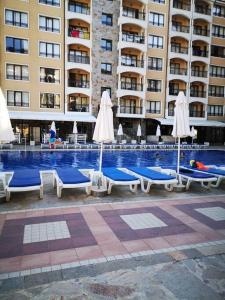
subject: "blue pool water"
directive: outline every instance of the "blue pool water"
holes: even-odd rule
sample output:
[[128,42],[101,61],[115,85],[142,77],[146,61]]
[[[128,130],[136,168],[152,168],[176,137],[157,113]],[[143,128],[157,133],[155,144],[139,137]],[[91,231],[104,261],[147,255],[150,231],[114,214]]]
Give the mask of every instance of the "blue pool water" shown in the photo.
[[[28,151],[4,151],[0,152],[0,171],[12,170],[30,168],[35,168],[43,170],[53,169],[57,167],[66,167],[71,166],[81,168],[98,168],[99,151],[94,151]],[[139,151],[107,151],[103,152],[103,167],[110,167],[115,166],[119,167],[138,166],[175,166],[177,159],[177,151],[158,151],[160,150],[151,151],[147,150]],[[181,161],[181,165],[189,165],[190,160],[193,159],[200,161],[206,164],[212,164],[225,165],[225,151],[204,150],[198,151],[194,150],[190,151],[181,150],[185,154]],[[160,153],[160,157],[156,158],[155,156],[157,152]]]

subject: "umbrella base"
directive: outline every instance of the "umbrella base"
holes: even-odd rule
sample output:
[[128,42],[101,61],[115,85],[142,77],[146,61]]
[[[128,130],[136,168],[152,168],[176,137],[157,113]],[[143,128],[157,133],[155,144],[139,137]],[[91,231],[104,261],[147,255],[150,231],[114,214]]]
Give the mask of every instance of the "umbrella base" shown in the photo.
[[99,189],[98,186],[95,186],[91,188],[91,194],[96,197],[103,197],[107,195],[107,189],[103,186],[102,185]]
[[185,185],[184,185],[180,183],[179,183],[175,185],[174,186],[173,191],[176,192],[182,192],[186,191],[186,189]]

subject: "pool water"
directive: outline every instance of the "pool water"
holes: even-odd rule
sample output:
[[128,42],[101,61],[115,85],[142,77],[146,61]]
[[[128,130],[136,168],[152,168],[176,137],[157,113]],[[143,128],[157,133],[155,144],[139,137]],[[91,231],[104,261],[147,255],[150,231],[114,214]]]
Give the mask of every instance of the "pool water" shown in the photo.
[[[19,169],[34,168],[44,170],[53,169],[57,167],[69,167],[71,166],[85,169],[88,168],[98,169],[99,151],[90,151],[14,151],[4,151],[0,152],[0,171],[6,171]],[[141,166],[176,166],[177,158],[177,151],[144,150],[122,151],[107,151],[109,150],[103,152],[103,167],[111,167],[115,166],[118,167]],[[189,165],[190,160],[193,159],[203,162],[205,164],[225,165],[225,151],[213,150],[203,150],[199,151],[195,150],[192,151],[188,150],[182,150],[184,157],[181,157],[181,165]],[[159,152],[159,156],[155,154]]]

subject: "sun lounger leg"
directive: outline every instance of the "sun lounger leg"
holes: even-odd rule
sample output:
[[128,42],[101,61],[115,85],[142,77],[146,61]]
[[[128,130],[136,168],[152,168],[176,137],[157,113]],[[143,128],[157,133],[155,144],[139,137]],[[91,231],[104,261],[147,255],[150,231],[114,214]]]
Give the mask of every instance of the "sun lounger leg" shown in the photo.
[[86,187],[86,191],[87,195],[90,195],[91,193],[91,186],[87,186],[89,187]]
[[61,198],[62,190],[62,188],[59,184],[57,187],[57,194],[58,198]]
[[186,185],[186,190],[189,190],[190,184],[191,184],[191,180],[189,179],[188,178]]
[[10,193],[7,189],[6,192],[6,202],[10,201]]
[[41,186],[40,189],[40,199],[43,199],[43,186]]
[[168,185],[170,184],[166,184],[165,187],[166,190],[171,192],[173,189],[173,185],[172,184]]
[[151,183],[152,182],[148,181],[146,189],[144,185],[144,180],[141,180],[141,188],[144,193],[148,193],[150,191]]
[[137,184],[135,185],[130,185],[130,188],[131,192],[136,193],[137,191]]
[[203,183],[205,182],[201,182],[201,186],[207,189],[209,189],[211,186],[211,182],[209,182],[206,184]]
[[111,190],[113,185],[111,182],[109,182],[107,192],[109,194],[111,194]]
[[222,180],[222,178],[218,178],[216,182],[217,183],[212,184],[214,183],[211,183],[211,187],[217,188],[220,184]]

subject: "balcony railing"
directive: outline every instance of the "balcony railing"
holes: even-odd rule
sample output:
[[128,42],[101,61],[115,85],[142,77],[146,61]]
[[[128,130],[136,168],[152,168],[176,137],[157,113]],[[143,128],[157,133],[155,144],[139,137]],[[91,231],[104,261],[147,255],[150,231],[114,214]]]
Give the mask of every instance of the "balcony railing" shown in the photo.
[[74,112],[89,112],[89,105],[77,104],[72,102],[68,104],[68,110]]
[[204,91],[198,90],[192,91],[191,89],[190,94],[190,96],[193,97],[206,98],[206,92]]
[[75,38],[87,39],[88,41],[90,38],[90,32],[77,30],[78,29],[69,29],[68,31],[68,35]]
[[206,15],[211,15],[211,9],[208,8],[203,6],[195,6],[195,12]]
[[185,10],[190,11],[191,7],[190,4],[182,2],[183,1],[173,1],[173,8],[175,8]]
[[134,9],[127,7],[123,7],[123,11],[122,15],[126,17],[142,20],[145,20],[145,14],[146,16],[145,12],[140,11],[136,9]]
[[83,81],[71,79],[69,79],[68,82],[68,86],[70,87],[85,88],[89,88],[90,86],[90,85],[89,81]]
[[71,62],[85,64],[90,64],[90,57],[88,56],[82,56],[69,53],[68,56],[68,61]]
[[121,89],[130,90],[139,91],[143,91],[143,84],[139,83],[135,83],[123,82],[122,80],[121,85]]
[[204,28],[194,27],[193,29],[193,33],[196,35],[205,36],[209,36],[210,35],[210,31],[209,30]]
[[193,56],[206,57],[208,57],[208,51],[195,49],[192,49],[192,52]]
[[200,77],[204,77],[205,79],[208,75],[207,71],[195,70],[191,70],[191,76]]
[[170,67],[170,74],[179,75],[187,75],[187,69],[185,68],[178,68]]
[[174,23],[172,23],[172,31],[187,33],[191,32],[190,31],[190,27],[189,26],[185,26]]
[[176,45],[171,44],[171,52],[173,52],[183,54],[188,54],[188,47],[183,47]]
[[141,35],[133,34],[131,34],[125,33],[123,31],[122,36],[122,41],[136,43],[144,44],[145,42],[145,37]]
[[144,60],[137,60],[127,57],[122,57],[121,60],[121,65],[124,66],[136,67],[143,68],[144,66]]
[[160,110],[148,109],[146,109],[146,113],[156,114],[160,114],[162,112]]
[[169,95],[176,96],[178,95],[180,91],[183,91],[185,95],[186,93],[186,89],[181,89],[173,88],[169,88]]
[[72,12],[79,13],[83,14],[90,15],[90,9],[87,5],[71,1],[69,1],[68,6],[68,10]]
[[198,117],[202,118],[205,117],[205,111],[199,110],[201,111],[191,110],[190,108],[189,115],[191,117],[197,117],[200,118]]
[[129,114],[142,114],[143,109],[142,107],[130,106],[120,106],[120,113]]

